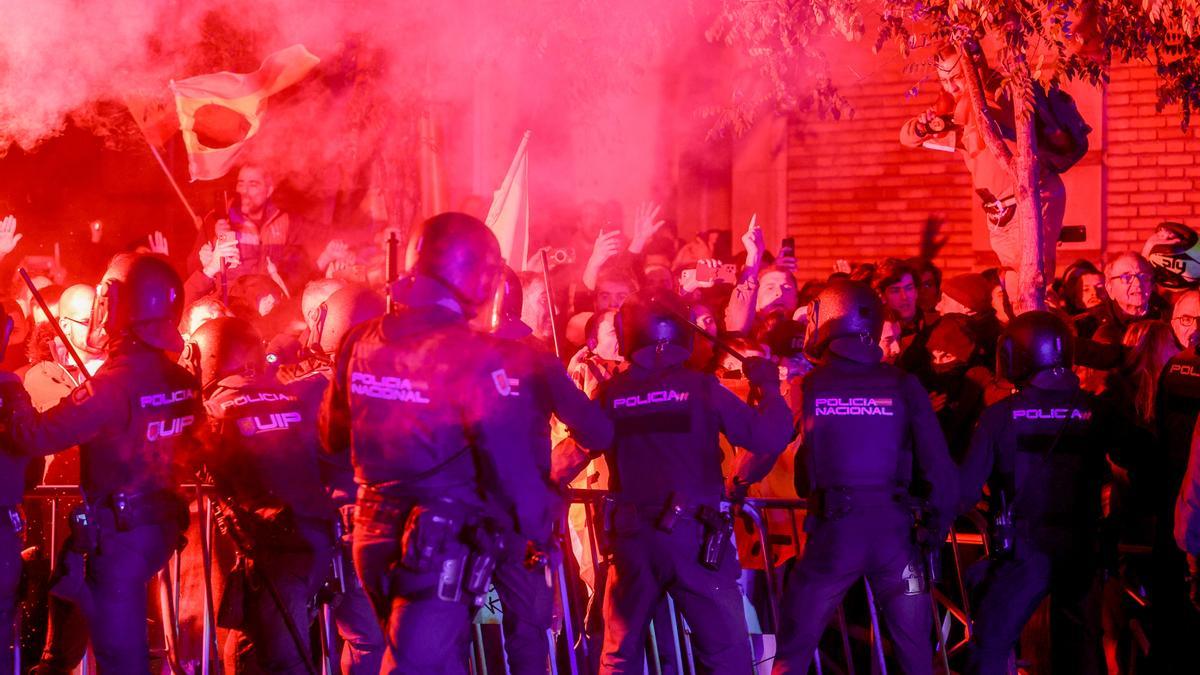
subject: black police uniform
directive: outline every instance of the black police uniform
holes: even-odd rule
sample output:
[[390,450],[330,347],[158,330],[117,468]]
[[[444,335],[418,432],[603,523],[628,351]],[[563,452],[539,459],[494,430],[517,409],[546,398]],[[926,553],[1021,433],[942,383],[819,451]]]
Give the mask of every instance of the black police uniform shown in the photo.
[[[27,457],[10,452],[6,441],[5,451],[0,452],[0,675],[12,674],[15,611],[22,570],[22,560],[21,556],[23,523],[19,508],[24,490],[24,474],[29,461]],[[22,387],[19,379],[13,376],[0,381],[0,410],[11,410],[5,398],[21,395]],[[4,420],[6,428],[9,420]]]
[[538,476],[525,430],[512,422],[522,418],[519,397],[513,395],[503,348],[491,337],[471,332],[461,311],[452,302],[413,305],[353,329],[335,360],[335,376],[321,416],[326,450],[351,449],[359,491],[353,540],[355,566],[378,612],[387,619],[386,646],[382,672],[460,672],[464,671],[473,598],[463,591],[462,567],[470,562],[468,540],[488,530],[483,521],[485,503],[500,502],[524,533],[539,530],[552,508],[534,477]]
[[[222,625],[235,631],[229,645],[239,672],[305,672],[305,654],[298,652],[282,615],[258,575],[269,575],[297,629],[307,639],[315,596],[329,575],[336,512],[322,482],[318,457],[320,448],[316,428],[316,408],[304,403],[323,393],[324,383],[315,379],[284,386],[268,375],[234,375],[221,379],[205,403],[213,433],[204,460],[217,485],[248,518],[242,523],[256,569],[247,569],[245,559],[233,575],[245,583],[229,582],[219,616],[241,618]],[[228,592],[240,585],[245,594]]]
[[1158,499],[1152,506],[1156,522],[1152,546],[1151,576],[1150,581],[1152,626],[1150,664],[1157,673],[1192,673],[1200,659],[1200,646],[1194,638],[1200,634],[1200,613],[1189,603],[1186,579],[1188,571],[1185,555],[1177,548],[1172,535],[1175,503],[1186,473],[1193,432],[1200,410],[1200,354],[1192,347],[1174,356],[1163,369],[1156,401],[1156,417],[1159,451],[1153,454],[1154,463],[1149,474],[1151,485],[1147,492]]
[[[615,502],[607,517],[612,561],[607,580],[603,612],[606,629],[601,664],[601,673],[642,672],[644,635],[664,593],[670,593],[690,625],[698,662],[705,672],[724,673],[751,672],[752,660],[741,592],[737,584],[739,567],[719,510],[724,488],[719,434],[751,453],[777,455],[790,441],[792,416],[777,386],[765,387],[755,409],[724,388],[713,375],[685,369],[686,353],[658,356],[652,347],[634,353],[632,366],[601,385],[597,397],[615,425],[613,445],[605,450]],[[716,554],[706,567],[700,560],[706,540],[712,538]]]
[[[344,591],[333,605],[332,616],[339,635],[344,642],[341,665],[344,675],[375,675],[379,672],[384,650],[384,638],[379,621],[354,567],[347,547],[343,547],[344,563]],[[300,367],[307,369],[280,370],[278,377],[285,385],[300,384],[299,393],[304,409],[317,417],[334,371],[326,359],[313,359],[302,360]],[[337,454],[321,453],[320,460],[322,479],[336,508],[341,510],[352,506],[357,495],[348,451]]]
[[506,365],[511,396],[515,397],[522,417],[512,423],[527,426],[532,465],[539,473],[526,479],[527,484],[537,485],[545,501],[553,506],[534,532],[520,531],[515,522],[508,525],[517,534],[507,556],[497,568],[494,581],[501,602],[505,647],[510,672],[517,674],[548,672],[546,631],[551,627],[554,599],[551,573],[560,553],[555,545],[552,529],[564,517],[564,506],[550,483],[551,453],[550,418],[553,414],[569,429],[573,437],[586,447],[606,447],[612,440],[612,424],[601,408],[575,387],[562,364],[554,355],[523,340],[503,339],[504,332],[497,331]]
[[796,488],[811,495],[804,557],[787,573],[774,673],[806,673],[822,633],[847,590],[865,575],[884,616],[902,669],[910,674],[932,671],[932,624],[923,558],[915,540],[911,483],[919,474],[931,487],[926,506],[936,515],[952,514],[957,494],[957,476],[927,394],[915,377],[880,361],[881,353],[875,344],[853,337],[837,337],[830,342],[823,360],[802,382],[801,457],[805,462],[810,485]]
[[79,444],[81,453],[81,485],[90,506],[90,516],[98,526],[99,546],[88,555],[86,586],[90,597],[80,603],[88,622],[98,666],[103,673],[141,673],[149,670],[146,624],[146,585],[180,544],[180,531],[186,520],[186,502],[176,493],[199,426],[205,421],[196,379],[166,357],[163,352],[131,339],[119,344],[93,378],[48,412],[36,415],[26,396],[17,398],[11,431],[21,453],[47,454]]
[[1017,642],[1023,627],[1044,597],[1051,597],[1051,636],[1053,672],[1100,673],[1106,669],[1100,640],[1098,531],[1102,486],[1108,475],[1107,455],[1125,464],[1125,451],[1144,441],[1137,430],[1124,425],[1095,398],[1080,389],[1077,376],[1062,368],[1041,371],[1016,393],[984,410],[961,470],[965,506],[979,496],[985,480],[989,483],[991,511],[1012,524],[993,528],[992,557],[967,574],[975,580],[974,621],[967,673],[1006,673],[1009,652]]

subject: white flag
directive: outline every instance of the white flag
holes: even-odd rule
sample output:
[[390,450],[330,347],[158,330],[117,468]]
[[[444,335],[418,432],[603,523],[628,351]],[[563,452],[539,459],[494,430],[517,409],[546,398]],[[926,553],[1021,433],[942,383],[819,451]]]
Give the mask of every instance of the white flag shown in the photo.
[[486,219],[486,223],[498,239],[501,251],[508,265],[518,272],[525,270],[529,250],[528,143],[531,135],[531,131],[526,131],[521,141],[508,171],[499,189],[495,191],[493,200]]

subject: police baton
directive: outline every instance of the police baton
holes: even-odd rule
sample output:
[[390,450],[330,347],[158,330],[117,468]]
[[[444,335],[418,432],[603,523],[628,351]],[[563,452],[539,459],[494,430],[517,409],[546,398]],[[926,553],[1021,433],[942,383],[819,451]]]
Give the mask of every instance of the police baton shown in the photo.
[[85,380],[90,380],[92,376],[88,371],[83,360],[65,334],[58,322],[58,318],[51,311],[43,296],[34,284],[26,269],[20,266],[18,272],[30,291],[33,298],[48,318],[50,324],[77,366]]
[[540,255],[543,267],[543,277],[546,291],[548,310],[550,315],[551,331],[556,355],[560,360],[562,357],[562,350],[558,333],[557,320],[557,313],[555,308],[549,269],[548,255],[545,247],[541,249]]
[[397,312],[398,304],[396,285],[400,278],[399,261],[399,239],[395,231],[391,231],[386,241],[385,270],[385,276],[388,292],[388,313],[393,315]]
[[716,348],[725,352],[732,356],[740,362],[744,364],[747,358],[725,341],[718,337],[710,334],[697,324],[689,317],[667,303],[660,301],[657,295],[650,300],[656,305],[684,323],[700,336],[712,343]]

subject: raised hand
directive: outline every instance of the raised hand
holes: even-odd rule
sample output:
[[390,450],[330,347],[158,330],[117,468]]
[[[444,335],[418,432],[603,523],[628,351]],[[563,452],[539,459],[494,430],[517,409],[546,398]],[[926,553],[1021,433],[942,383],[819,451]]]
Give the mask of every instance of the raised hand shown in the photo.
[[647,202],[639,206],[635,212],[633,220],[633,235],[628,248],[631,253],[639,254],[650,240],[665,224],[665,220],[658,218],[662,207],[654,202]]
[[5,256],[11,252],[24,235],[16,233],[17,222],[15,216],[8,214],[0,223],[0,257]]
[[590,257],[585,267],[583,278],[584,284],[589,288],[594,288],[596,278],[601,267],[610,259],[622,251],[622,233],[618,230],[606,232],[602,230],[597,237]]
[[765,248],[763,231],[756,223],[756,216],[752,217],[746,232],[741,236],[741,241],[746,250],[746,260],[745,267],[751,269],[756,269],[761,265],[762,255]]
[[350,251],[349,245],[344,241],[340,239],[332,239],[326,246],[318,258],[317,263],[318,269],[324,269],[332,262],[344,260],[348,255]]
[[148,238],[148,244],[151,252],[165,256],[169,256],[169,246],[166,238],[161,231],[154,231]]

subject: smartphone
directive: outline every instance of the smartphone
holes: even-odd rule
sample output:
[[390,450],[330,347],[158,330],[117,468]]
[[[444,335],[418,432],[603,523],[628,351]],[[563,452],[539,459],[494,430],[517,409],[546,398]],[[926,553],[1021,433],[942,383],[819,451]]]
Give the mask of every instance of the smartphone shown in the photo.
[[737,266],[733,264],[724,264],[715,270],[715,283],[722,284],[736,285],[737,281]]
[[1081,243],[1087,241],[1087,235],[1086,226],[1076,225],[1068,225],[1061,228],[1057,242],[1066,243]]
[[794,238],[789,236],[783,239],[779,252],[779,257],[795,257],[795,245]]
[[695,270],[695,278],[697,282],[711,282],[715,280],[717,273],[717,269],[706,265],[698,265]]
[[234,232],[226,230],[217,233],[217,243],[223,243],[236,240],[236,236]]

